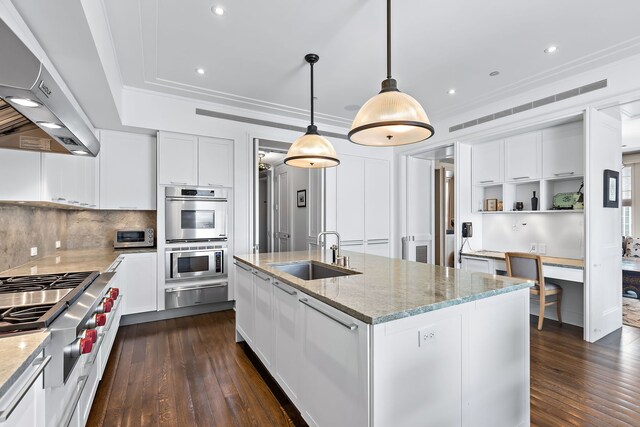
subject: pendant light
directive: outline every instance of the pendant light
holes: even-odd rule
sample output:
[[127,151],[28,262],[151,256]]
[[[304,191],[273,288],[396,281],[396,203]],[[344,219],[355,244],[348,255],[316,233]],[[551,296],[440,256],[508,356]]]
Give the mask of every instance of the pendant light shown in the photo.
[[348,136],[351,141],[357,144],[372,146],[395,146],[416,143],[430,138],[434,133],[434,129],[421,105],[412,97],[398,90],[396,80],[391,77],[391,0],[387,0],[387,77],[382,83],[382,88],[380,92],[369,100],[361,107],[354,120]]
[[315,63],[319,61],[319,56],[315,54],[307,54],[304,59],[310,64],[311,76],[311,123],[307,128],[307,132],[292,144],[285,158],[284,163],[288,165],[303,168],[325,168],[337,166],[340,162],[332,145],[327,139],[318,133],[317,128],[314,124],[314,90],[313,67]]

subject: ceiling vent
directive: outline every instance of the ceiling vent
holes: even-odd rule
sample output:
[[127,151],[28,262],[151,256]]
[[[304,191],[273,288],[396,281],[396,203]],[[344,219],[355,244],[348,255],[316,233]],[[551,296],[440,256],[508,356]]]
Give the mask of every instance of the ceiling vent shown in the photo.
[[556,94],[511,108],[485,116],[463,123],[452,126],[448,129],[450,133],[463,129],[469,128],[474,126],[519,113],[530,110],[580,95],[607,87],[607,79],[599,81]]

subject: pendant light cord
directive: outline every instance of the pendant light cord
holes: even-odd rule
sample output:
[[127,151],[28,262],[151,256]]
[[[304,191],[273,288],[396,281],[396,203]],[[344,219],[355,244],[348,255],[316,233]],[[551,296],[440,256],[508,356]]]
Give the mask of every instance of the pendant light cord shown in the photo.
[[310,89],[311,95],[311,103],[310,101],[311,107],[310,109],[311,113],[311,126],[314,126],[314,72],[313,74],[314,64],[310,62],[311,72],[311,91]]
[[391,70],[391,0],[387,0],[387,79],[392,79]]

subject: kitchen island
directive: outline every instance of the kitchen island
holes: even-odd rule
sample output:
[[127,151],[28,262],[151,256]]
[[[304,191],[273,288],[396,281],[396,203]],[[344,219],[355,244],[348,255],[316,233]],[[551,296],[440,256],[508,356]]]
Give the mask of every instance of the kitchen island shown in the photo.
[[532,282],[370,255],[350,253],[351,269],[332,268],[339,276],[306,281],[286,266],[305,261],[315,263],[326,276],[329,253],[311,251],[236,255],[236,322],[237,340],[245,340],[290,398],[310,425],[326,426],[447,425],[466,426],[529,425],[529,289]]

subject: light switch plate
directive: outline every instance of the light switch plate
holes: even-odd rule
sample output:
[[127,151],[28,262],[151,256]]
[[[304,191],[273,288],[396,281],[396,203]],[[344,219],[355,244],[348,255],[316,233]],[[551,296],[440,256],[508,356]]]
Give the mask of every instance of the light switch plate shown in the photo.
[[538,247],[537,243],[531,243],[529,252],[532,253],[537,253],[538,251]]
[[30,250],[30,255],[33,256],[37,256],[38,252],[38,248],[36,247],[32,247]]
[[546,254],[546,243],[538,243],[538,252],[541,254]]
[[423,347],[428,345],[436,340],[437,336],[436,330],[432,327],[428,327],[418,331],[419,339],[418,346]]
[[55,241],[55,248],[58,249],[61,247],[61,242],[59,241]]

